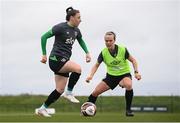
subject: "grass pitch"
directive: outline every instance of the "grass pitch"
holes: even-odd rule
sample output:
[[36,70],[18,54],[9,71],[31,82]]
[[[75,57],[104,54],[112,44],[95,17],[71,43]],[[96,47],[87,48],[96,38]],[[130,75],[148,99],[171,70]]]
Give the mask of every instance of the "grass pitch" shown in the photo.
[[57,113],[50,118],[46,118],[44,117],[38,116],[32,113],[14,113],[0,114],[0,121],[3,122],[180,122],[180,113],[135,113],[135,116],[133,117],[127,117],[123,114],[118,112],[116,113],[97,113],[96,116],[92,117],[88,117],[80,116],[79,112],[70,113],[66,112],[67,113]]
[[46,100],[47,96],[37,95],[20,95],[18,96],[0,96],[0,122],[180,122],[180,97],[175,96],[173,97],[165,96],[151,97],[153,96],[145,97],[134,97],[133,104],[136,105],[156,106],[154,105],[163,106],[167,106],[168,108],[168,112],[135,112],[135,116],[133,117],[126,117],[124,111],[125,113],[125,102],[124,97],[119,96],[113,97],[99,97],[96,104],[97,108],[97,113],[95,117],[86,117],[80,116],[80,107],[87,99],[87,97],[77,97],[80,101],[82,103],[78,104],[73,104],[66,100],[62,98],[56,102],[57,103],[52,104],[50,108],[55,108],[57,113],[50,118],[41,117],[34,114],[34,110],[40,106],[44,100]]

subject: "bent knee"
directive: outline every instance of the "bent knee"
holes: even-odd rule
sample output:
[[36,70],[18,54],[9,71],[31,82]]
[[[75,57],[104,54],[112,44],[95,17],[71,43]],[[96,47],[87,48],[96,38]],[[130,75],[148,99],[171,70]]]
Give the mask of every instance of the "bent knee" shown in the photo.
[[78,73],[82,73],[80,72],[82,71],[80,66],[78,66],[75,70],[74,72]]
[[132,84],[131,83],[127,83],[123,86],[128,90],[131,90],[132,88]]

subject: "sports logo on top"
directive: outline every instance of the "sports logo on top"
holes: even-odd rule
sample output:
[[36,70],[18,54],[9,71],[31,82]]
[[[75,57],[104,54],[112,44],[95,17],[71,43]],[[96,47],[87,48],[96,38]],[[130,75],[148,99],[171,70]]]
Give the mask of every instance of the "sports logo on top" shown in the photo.
[[75,38],[74,40],[71,36],[71,38],[65,40],[67,41],[64,43],[68,44],[72,44],[71,45],[75,42]]
[[75,31],[74,33],[76,38],[78,34],[78,32]]
[[118,60],[114,60],[109,64],[113,65],[117,65],[122,61]]

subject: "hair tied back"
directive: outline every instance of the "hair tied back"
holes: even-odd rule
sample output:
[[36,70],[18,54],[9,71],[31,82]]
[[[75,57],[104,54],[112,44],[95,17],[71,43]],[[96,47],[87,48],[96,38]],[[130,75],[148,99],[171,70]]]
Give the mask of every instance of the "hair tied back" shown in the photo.
[[75,10],[71,7],[69,7],[66,9],[66,13],[71,12],[69,11]]

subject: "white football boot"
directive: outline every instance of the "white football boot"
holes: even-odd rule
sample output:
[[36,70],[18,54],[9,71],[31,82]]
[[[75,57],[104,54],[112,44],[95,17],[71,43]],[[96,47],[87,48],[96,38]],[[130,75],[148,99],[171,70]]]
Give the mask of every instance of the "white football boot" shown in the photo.
[[75,103],[79,103],[80,101],[79,100],[75,98],[73,94],[70,94],[64,93],[63,97],[70,101],[70,102]]
[[50,116],[45,108],[42,108],[44,109],[39,108],[37,114],[38,115],[46,117],[51,117],[51,114]]

